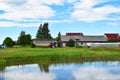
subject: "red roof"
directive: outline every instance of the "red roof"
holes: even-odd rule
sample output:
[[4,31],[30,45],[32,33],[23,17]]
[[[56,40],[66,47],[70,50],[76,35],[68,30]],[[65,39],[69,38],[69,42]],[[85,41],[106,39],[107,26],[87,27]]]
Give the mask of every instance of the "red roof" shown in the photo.
[[66,33],[66,36],[83,36],[83,33]]
[[112,34],[108,33],[104,35],[109,39],[117,39],[118,41],[119,37],[119,34],[115,33]]
[[120,35],[118,41],[120,42]]

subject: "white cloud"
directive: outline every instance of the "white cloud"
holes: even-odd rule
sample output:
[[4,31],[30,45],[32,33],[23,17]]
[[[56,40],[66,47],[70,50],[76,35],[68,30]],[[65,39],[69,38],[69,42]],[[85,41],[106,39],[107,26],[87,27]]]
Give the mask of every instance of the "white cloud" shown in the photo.
[[44,3],[50,5],[54,4],[57,5],[63,5],[64,4],[64,0],[43,0]]
[[50,5],[63,5],[64,4],[64,0],[27,0],[29,4],[36,5],[44,4],[43,5],[45,4]]
[[33,22],[29,23],[25,23],[13,22],[0,22],[0,27],[39,27],[40,22],[32,23]]
[[108,24],[106,25],[113,26],[118,26],[120,24],[113,22],[109,22],[105,24]]
[[53,16],[54,16],[54,11],[52,11],[52,9],[46,6],[32,7],[28,7],[27,9],[27,6],[25,7],[18,9],[20,8],[14,8],[14,10],[9,10],[5,11],[8,12],[0,16],[2,18],[14,20],[17,20],[27,18],[49,18]]
[[25,3],[27,1],[25,0],[0,0],[0,3],[5,3],[9,5],[21,5]]
[[[38,26],[38,23],[47,21],[50,22],[54,23],[59,22],[70,22],[74,21],[69,19],[75,19],[75,20],[91,22],[99,20],[120,20],[120,18],[119,16],[110,18],[109,16],[113,13],[120,13],[120,7],[115,7],[110,5],[106,5],[98,7],[93,7],[104,2],[111,1],[109,0],[0,0],[0,10],[2,10],[6,13],[0,14],[0,19],[13,20],[15,21],[15,22],[0,22],[0,27],[3,26],[7,27],[8,26],[29,26],[29,24],[20,23],[18,22],[16,23],[16,21],[20,21],[25,21],[27,19],[28,22],[31,22],[31,24],[37,23]],[[68,18],[69,20],[65,19],[67,20],[61,19],[63,20],[57,20],[57,17],[56,20],[50,20],[50,19],[58,14],[55,10],[52,9],[51,5],[58,5],[59,7],[64,6],[65,3],[74,5],[74,7],[70,7],[70,10],[63,12],[65,13],[64,16],[68,14],[68,13],[72,15],[70,16],[73,18]],[[63,16],[63,14],[58,15],[61,16]],[[74,12],[73,10],[72,8],[74,8]],[[11,25],[7,25],[9,24],[10,24]],[[38,22],[35,22],[36,21]]]
[[47,19],[49,20],[45,19],[47,20],[43,19],[45,20],[34,19],[28,20],[24,19],[24,20],[10,21],[11,22],[7,21],[1,21],[0,23],[0,27],[39,27],[40,23],[43,23],[47,22],[51,24],[58,23],[70,23],[74,21],[70,20],[66,20],[68,19],[64,20],[51,20]]
[[67,0],[68,3],[73,3],[77,1],[78,0]]
[[[53,22],[51,23],[62,22],[70,22],[70,20],[49,20],[49,18],[51,18],[57,14],[55,10],[54,10],[48,5],[60,5],[58,6],[64,5],[65,1],[66,0],[16,0],[18,1],[14,0],[16,1],[10,0],[0,0],[0,10],[2,10],[6,13],[2,14],[0,14],[0,19],[3,20],[1,19],[9,20],[13,20],[13,22],[9,21],[11,22],[8,21],[0,22],[0,27],[5,27],[18,26],[16,27],[22,26],[26,27],[26,26],[30,27],[34,25],[34,26],[38,25],[38,22],[40,25],[40,21],[42,24],[42,22],[49,21],[50,23]],[[21,23],[21,21],[24,22],[29,22],[28,24],[24,23]],[[73,1],[69,0],[67,1],[71,2]]]
[[80,21],[84,21],[91,22],[99,20],[110,20],[117,19],[117,17],[111,18],[112,17],[107,17],[114,13],[120,13],[120,5],[119,7],[115,7],[111,5],[105,5],[98,7],[93,7],[95,6],[102,3],[110,1],[108,0],[83,0],[74,5],[74,12],[72,14],[72,18],[74,18]]
[[41,3],[40,1],[36,0],[27,0],[25,3],[24,0],[18,1],[19,2],[16,1],[2,0],[0,4],[0,10],[4,10],[6,12],[4,14],[0,15],[0,18],[3,19],[17,20],[21,19],[30,18],[34,18],[32,19],[37,18],[49,18],[55,15],[55,11],[51,8],[48,6]]

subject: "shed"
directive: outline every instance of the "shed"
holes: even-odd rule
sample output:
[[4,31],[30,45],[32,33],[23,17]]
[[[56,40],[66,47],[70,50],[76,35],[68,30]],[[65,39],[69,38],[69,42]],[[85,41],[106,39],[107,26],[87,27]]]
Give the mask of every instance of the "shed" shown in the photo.
[[47,46],[51,44],[57,43],[58,42],[54,39],[33,39],[33,43],[37,46]]
[[108,40],[111,39],[117,39],[115,40],[119,41],[119,34],[117,33],[106,33],[105,35]]

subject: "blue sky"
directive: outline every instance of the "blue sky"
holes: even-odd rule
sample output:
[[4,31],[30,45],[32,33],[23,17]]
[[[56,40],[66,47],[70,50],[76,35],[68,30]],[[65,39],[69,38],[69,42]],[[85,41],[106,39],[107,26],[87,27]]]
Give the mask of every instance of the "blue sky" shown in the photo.
[[105,33],[120,33],[120,0],[0,0],[0,45],[6,37],[10,37],[14,40],[17,40],[19,35],[22,30],[26,32],[27,34],[31,34],[32,38],[35,38],[39,25],[45,23],[43,22],[48,22],[49,24],[49,29],[51,30],[50,32],[53,37],[56,37],[59,31],[60,33],[64,35],[67,32],[82,32],[86,35],[102,35]]

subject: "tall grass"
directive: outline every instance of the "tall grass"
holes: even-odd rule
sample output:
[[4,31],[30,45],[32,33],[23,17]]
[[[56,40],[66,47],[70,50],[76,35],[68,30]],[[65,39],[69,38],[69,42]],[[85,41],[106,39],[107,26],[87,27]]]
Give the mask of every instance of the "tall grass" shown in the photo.
[[22,47],[18,47],[16,48],[10,48],[4,49],[0,49],[0,64],[6,64],[14,62],[18,62],[19,63],[21,61],[35,61],[43,59],[53,59],[54,61],[54,58],[63,59],[67,58],[68,59],[72,59],[70,60],[74,59],[83,60],[89,60],[87,59],[92,60],[92,59],[97,60],[115,60],[120,61],[120,48],[105,48],[101,47],[97,48],[36,48]]

